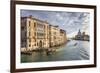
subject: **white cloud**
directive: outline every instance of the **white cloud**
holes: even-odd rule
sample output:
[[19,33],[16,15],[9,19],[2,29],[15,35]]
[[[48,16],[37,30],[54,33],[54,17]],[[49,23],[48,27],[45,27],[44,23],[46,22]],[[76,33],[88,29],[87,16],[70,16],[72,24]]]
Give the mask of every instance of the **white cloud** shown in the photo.
[[72,38],[76,35],[78,31],[74,31],[76,32],[73,32],[69,34],[67,34],[67,36],[68,38]]
[[68,35],[69,36],[73,36],[77,31],[78,33],[79,28],[80,29],[83,31],[85,31],[89,33],[89,13],[77,12],[67,12],[53,11],[43,11],[29,10],[22,10],[21,13],[22,16],[26,15],[25,16],[32,14],[34,17],[44,20],[47,20],[50,24],[54,25],[58,25],[59,27],[65,30],[66,30],[66,31]]

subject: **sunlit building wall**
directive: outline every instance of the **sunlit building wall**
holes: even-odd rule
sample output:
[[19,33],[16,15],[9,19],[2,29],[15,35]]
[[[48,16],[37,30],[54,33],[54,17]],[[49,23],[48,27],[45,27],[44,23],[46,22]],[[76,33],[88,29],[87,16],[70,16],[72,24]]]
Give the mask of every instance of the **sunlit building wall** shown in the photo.
[[35,18],[31,16],[27,17],[21,17],[21,50],[24,50],[22,49],[30,51],[31,50],[41,49],[42,47],[42,49],[52,47],[57,46],[61,44],[65,43],[66,37],[66,33],[63,29],[61,33],[61,28],[60,30],[59,26],[50,25],[47,21],[43,21]]

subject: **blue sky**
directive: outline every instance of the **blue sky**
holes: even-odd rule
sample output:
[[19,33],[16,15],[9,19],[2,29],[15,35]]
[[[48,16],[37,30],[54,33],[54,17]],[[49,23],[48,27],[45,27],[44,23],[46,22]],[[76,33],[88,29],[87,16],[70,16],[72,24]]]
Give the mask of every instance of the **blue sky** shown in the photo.
[[84,30],[88,35],[89,33],[89,27],[90,23],[89,25],[90,21],[89,23],[90,15],[91,14],[84,12],[66,12],[62,11],[64,12],[60,11],[46,11],[32,10],[21,10],[21,16],[24,17],[22,16],[27,16],[31,15],[36,18],[41,20],[46,21],[44,20],[49,21],[47,22],[53,25],[57,25],[62,29],[66,30],[67,36],[69,37],[73,37],[76,33],[77,35],[77,33],[79,29],[83,32]]

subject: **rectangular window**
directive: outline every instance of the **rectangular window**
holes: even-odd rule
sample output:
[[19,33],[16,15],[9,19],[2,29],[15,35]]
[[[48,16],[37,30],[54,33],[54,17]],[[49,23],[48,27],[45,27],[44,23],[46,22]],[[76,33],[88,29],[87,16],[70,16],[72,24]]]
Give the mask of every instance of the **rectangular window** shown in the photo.
[[36,46],[36,44],[33,45]]
[[21,26],[21,30],[24,30],[24,26]]
[[29,47],[31,47],[31,44],[29,44]]
[[29,20],[29,26],[30,28],[30,23],[31,23]]
[[36,23],[34,23],[34,27],[36,27]]

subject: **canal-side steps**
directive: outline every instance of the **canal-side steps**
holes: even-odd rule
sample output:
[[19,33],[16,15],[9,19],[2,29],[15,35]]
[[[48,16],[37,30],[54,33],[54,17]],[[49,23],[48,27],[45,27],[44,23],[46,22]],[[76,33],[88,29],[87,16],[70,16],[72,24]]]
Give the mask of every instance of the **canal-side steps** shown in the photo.
[[21,50],[21,54],[31,55],[33,51],[34,52],[46,52],[47,54],[48,55],[61,50],[62,49],[58,49],[64,45],[63,43],[62,45],[50,47],[51,48],[38,48],[34,49],[30,50],[32,49],[27,50],[26,48],[22,48]]
[[21,52],[21,54],[30,55],[32,55],[32,52]]
[[38,48],[37,49],[31,50],[27,50],[21,51],[21,54],[30,55],[33,53],[31,52],[46,52],[47,55],[51,54],[57,51],[57,49],[49,48],[40,48],[42,49]]

